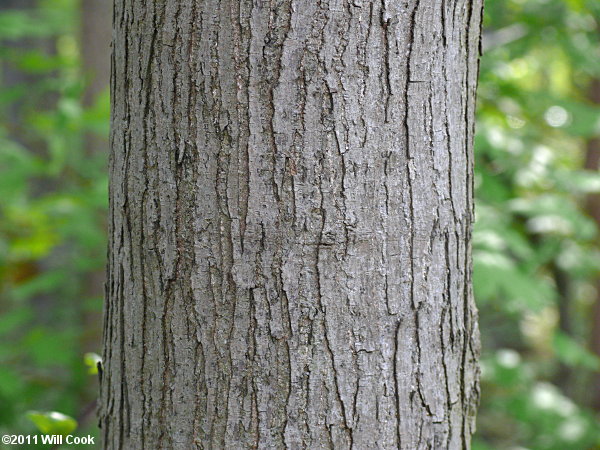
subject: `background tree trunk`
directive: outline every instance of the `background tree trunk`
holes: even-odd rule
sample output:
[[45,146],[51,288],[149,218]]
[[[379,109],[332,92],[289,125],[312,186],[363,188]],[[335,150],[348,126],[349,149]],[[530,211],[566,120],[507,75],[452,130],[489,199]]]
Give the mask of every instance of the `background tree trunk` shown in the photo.
[[[87,83],[83,98],[83,105],[88,108],[94,105],[99,95],[106,91],[109,84],[110,74],[109,66],[107,63],[110,59],[110,53],[112,6],[108,0],[82,0],[81,9],[81,46],[83,66]],[[92,157],[98,153],[106,154],[108,143],[106,138],[89,132],[86,136],[86,153]]]
[[[600,275],[596,282],[596,298],[592,310],[592,321],[590,345],[591,351],[600,357]],[[600,170],[600,135],[587,140],[587,145],[584,168],[593,172]],[[586,392],[586,396],[590,404],[596,411],[600,411],[600,375],[593,374],[591,378],[591,389]],[[600,194],[589,194],[586,200],[586,210],[600,229]],[[600,79],[592,79],[589,90],[589,99],[593,104],[600,105]]]
[[104,340],[105,371],[101,388],[101,420],[106,448],[258,448],[455,449],[469,447],[478,397],[478,331],[471,291],[472,155],[473,119],[480,39],[481,1],[364,1],[260,0],[116,1],[114,19],[112,139],[110,198],[110,248]]
[[[81,25],[80,38],[82,65],[86,82],[86,88],[83,95],[82,103],[85,108],[93,108],[101,95],[106,93],[110,79],[110,48],[112,28],[112,3],[108,0],[81,0]],[[84,325],[85,333],[80,342],[82,355],[86,352],[97,352],[101,341],[101,320],[99,311],[80,307],[80,321]],[[108,137],[95,132],[87,131],[84,136],[84,151],[88,160],[94,160],[99,161],[95,167],[106,167],[108,151]],[[102,297],[104,286],[105,276],[104,269],[89,271],[84,281],[84,293],[87,298],[97,299]],[[84,408],[78,418],[78,423],[88,419],[93,419],[96,408],[96,400]]]

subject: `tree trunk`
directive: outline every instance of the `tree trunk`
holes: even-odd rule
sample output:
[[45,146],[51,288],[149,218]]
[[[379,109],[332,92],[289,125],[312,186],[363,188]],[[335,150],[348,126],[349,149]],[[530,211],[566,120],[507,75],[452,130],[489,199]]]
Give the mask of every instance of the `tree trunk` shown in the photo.
[[481,1],[368,1],[256,0],[116,1],[114,17],[110,207],[110,242],[100,415],[106,449],[264,448],[268,449],[469,448],[478,398],[478,333],[471,287],[470,233],[473,216],[473,119],[480,39]]
[[[86,88],[83,94],[82,105],[86,108],[92,108],[96,103],[100,95],[106,92],[109,85],[110,75],[110,53],[112,10],[112,4],[107,0],[81,0],[81,23],[80,39],[82,66],[86,83]],[[100,314],[95,308],[91,310],[81,305],[79,320],[86,332],[79,341],[82,354],[86,352],[97,352],[101,341],[101,323]],[[98,161],[96,167],[105,167],[108,159],[108,135],[102,135],[97,132],[87,131],[84,136],[84,150],[86,158]],[[105,275],[103,269],[95,269],[87,272],[83,282],[84,288],[82,293],[86,298],[96,300],[102,296]],[[85,406],[77,419],[80,424],[93,417],[96,403],[95,398],[92,403]],[[99,261],[99,267],[103,267],[103,261]]]
[[[596,298],[592,307],[591,322],[591,331],[590,348],[593,353],[600,357],[600,276],[595,282],[596,292]],[[587,142],[587,147],[584,168],[589,171],[596,172],[600,171],[600,136],[591,137]],[[596,411],[600,411],[600,375],[594,373],[591,378],[591,388],[586,394],[589,403]],[[597,226],[600,230],[600,194],[597,193],[588,195],[586,203],[586,209],[588,213],[596,223]],[[589,91],[589,100],[596,105],[600,105],[600,79],[592,79]]]
[[[82,0],[81,9],[81,48],[83,68],[86,81],[86,89],[83,96],[83,105],[88,108],[94,105],[98,98],[108,87],[110,74],[108,62],[110,58],[110,43],[112,8],[109,0]],[[99,153],[106,155],[108,147],[106,137],[97,134],[88,132],[85,137],[85,153],[94,158]]]

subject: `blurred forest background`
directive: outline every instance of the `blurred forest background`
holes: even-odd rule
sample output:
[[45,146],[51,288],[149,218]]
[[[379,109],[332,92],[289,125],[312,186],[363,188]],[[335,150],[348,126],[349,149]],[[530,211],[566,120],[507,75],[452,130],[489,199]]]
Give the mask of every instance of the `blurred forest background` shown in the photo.
[[[475,294],[479,307],[483,345],[482,364],[482,399],[473,449],[600,449],[600,0],[486,0],[476,142],[476,222],[473,245]],[[100,344],[104,269],[106,253],[107,169],[109,112],[108,74],[111,12],[108,0],[0,0],[0,434],[55,432],[97,435],[94,400],[97,392],[96,362]]]

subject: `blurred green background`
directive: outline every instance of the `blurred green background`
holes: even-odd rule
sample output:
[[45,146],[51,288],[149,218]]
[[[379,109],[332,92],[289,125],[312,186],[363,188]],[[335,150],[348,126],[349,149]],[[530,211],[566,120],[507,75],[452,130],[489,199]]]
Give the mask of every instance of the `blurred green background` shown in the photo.
[[[478,101],[476,149],[476,222],[473,245],[475,294],[479,307],[482,338],[482,397],[473,449],[600,449],[600,0],[487,0]],[[76,433],[97,435],[94,400],[97,392],[96,353],[100,353],[102,291],[106,250],[107,167],[109,106],[108,86],[110,23],[108,0],[0,0],[0,434],[21,434],[78,429]]]

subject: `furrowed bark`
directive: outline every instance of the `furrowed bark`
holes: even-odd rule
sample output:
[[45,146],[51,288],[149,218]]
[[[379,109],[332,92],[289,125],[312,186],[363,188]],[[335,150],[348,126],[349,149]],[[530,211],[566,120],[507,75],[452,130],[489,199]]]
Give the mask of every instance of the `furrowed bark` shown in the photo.
[[116,0],[114,12],[110,210],[110,242],[100,416],[105,448],[286,448],[387,449],[468,448],[478,399],[478,333],[471,287],[470,233],[473,216],[473,121],[482,6],[480,1],[412,1],[212,0],[166,1]]

